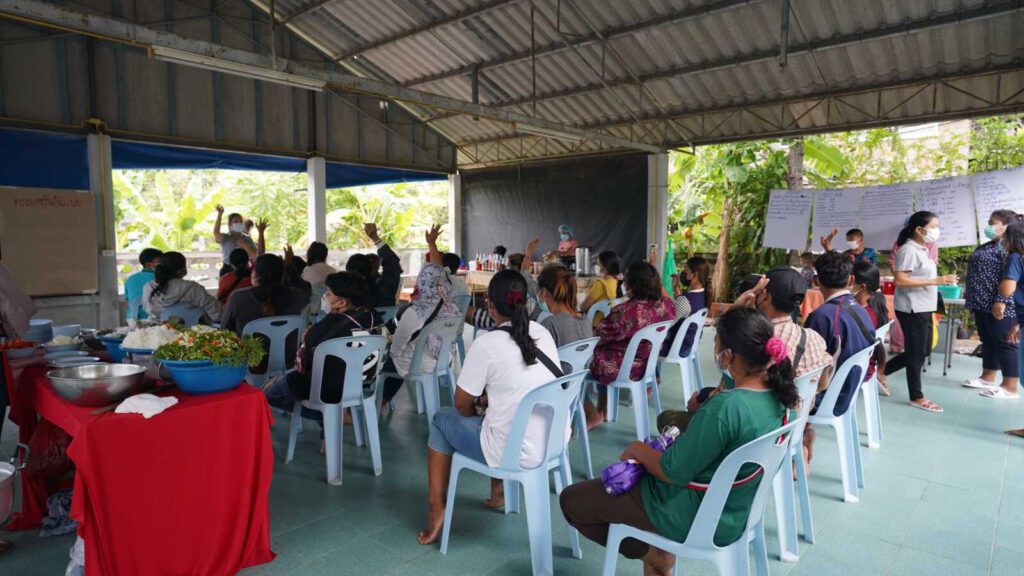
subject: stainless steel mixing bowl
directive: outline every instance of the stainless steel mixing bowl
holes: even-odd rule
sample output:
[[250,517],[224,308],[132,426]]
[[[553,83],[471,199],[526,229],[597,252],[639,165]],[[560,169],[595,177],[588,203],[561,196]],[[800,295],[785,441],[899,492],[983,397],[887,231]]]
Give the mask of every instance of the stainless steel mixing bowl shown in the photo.
[[102,406],[118,402],[129,396],[142,391],[146,367],[132,364],[95,363],[53,370],[47,373],[55,391],[63,398],[74,404],[87,407]]

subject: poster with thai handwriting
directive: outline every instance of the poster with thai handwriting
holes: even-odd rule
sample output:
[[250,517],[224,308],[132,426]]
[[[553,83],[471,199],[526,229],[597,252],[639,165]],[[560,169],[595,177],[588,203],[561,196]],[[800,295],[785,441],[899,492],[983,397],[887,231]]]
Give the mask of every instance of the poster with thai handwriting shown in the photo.
[[834,229],[838,229],[838,234],[833,240],[832,248],[838,250],[845,250],[845,234],[847,230],[859,227],[863,189],[856,188],[852,189],[816,190],[813,193],[813,226],[811,244],[812,251],[818,252],[823,250],[820,242],[820,238],[827,235]]
[[993,211],[1007,209],[1020,213],[1024,213],[1024,166],[1013,169],[976,174],[970,177],[974,188],[979,242],[987,242],[988,238],[984,237],[983,232]]
[[891,250],[906,219],[914,210],[913,184],[895,184],[864,188],[861,205],[860,227],[864,234],[865,246],[879,250]]
[[763,243],[765,247],[789,249],[803,251],[807,249],[808,237],[811,214],[811,192],[807,190],[798,190],[778,189],[771,191],[766,217],[765,230]]
[[915,209],[919,211],[926,210],[934,213],[939,217],[941,233],[938,243],[939,247],[971,246],[976,244],[978,236],[975,205],[970,176],[961,176],[919,182],[915,184]]

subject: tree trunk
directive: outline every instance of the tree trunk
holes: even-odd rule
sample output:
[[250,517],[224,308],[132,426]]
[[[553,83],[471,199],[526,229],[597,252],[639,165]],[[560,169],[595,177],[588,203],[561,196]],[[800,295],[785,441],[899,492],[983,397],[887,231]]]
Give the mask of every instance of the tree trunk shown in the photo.
[[712,292],[716,301],[729,301],[728,295],[729,289],[729,273],[728,248],[729,244],[728,236],[733,215],[733,209],[731,199],[726,197],[723,202],[722,222],[716,261],[712,277]]
[[[787,184],[789,189],[794,190],[798,190],[803,188],[803,178],[804,148],[802,139],[797,139],[791,146],[788,153],[787,160],[788,167],[787,174]],[[791,250],[789,254],[789,262],[790,266],[800,266],[800,252],[796,250]]]

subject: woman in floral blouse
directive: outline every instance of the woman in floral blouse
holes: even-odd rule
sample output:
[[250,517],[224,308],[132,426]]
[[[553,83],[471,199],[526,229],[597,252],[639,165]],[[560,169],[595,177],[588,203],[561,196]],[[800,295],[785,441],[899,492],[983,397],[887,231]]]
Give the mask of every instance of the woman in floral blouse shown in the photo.
[[[675,316],[673,300],[663,292],[657,270],[648,262],[638,262],[631,265],[626,272],[624,287],[629,300],[615,307],[594,329],[594,336],[601,338],[596,348],[590,370],[593,378],[600,384],[598,404],[596,408],[588,400],[585,405],[589,429],[602,423],[607,411],[607,385],[617,377],[627,348],[633,336],[640,330],[652,324],[673,320]],[[642,376],[648,356],[651,352],[649,343],[644,342],[639,348],[631,370],[631,377],[636,378]]]

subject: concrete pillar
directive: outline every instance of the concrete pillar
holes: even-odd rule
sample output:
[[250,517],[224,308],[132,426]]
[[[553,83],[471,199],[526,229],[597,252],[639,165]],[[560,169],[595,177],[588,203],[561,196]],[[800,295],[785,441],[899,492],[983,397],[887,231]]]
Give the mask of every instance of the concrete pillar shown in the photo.
[[87,138],[88,159],[90,178],[90,188],[95,202],[97,217],[97,245],[100,252],[98,262],[98,280],[99,290],[93,319],[97,328],[113,328],[120,325],[120,301],[116,262],[116,240],[111,165],[111,137],[101,134],[90,134]]
[[658,254],[657,261],[653,263],[660,272],[663,267],[667,241],[668,172],[669,165],[667,153],[648,155],[648,175],[647,198],[648,211],[647,224],[647,248],[645,248],[645,258],[651,244],[656,245]]
[[310,242],[314,241],[327,242],[326,209],[326,160],[322,157],[311,157],[307,161],[308,226],[307,234]]
[[457,173],[449,175],[449,224],[448,229],[451,240],[451,252],[458,254],[465,259],[468,256],[462,253],[463,243],[463,216],[462,203],[461,174]]

